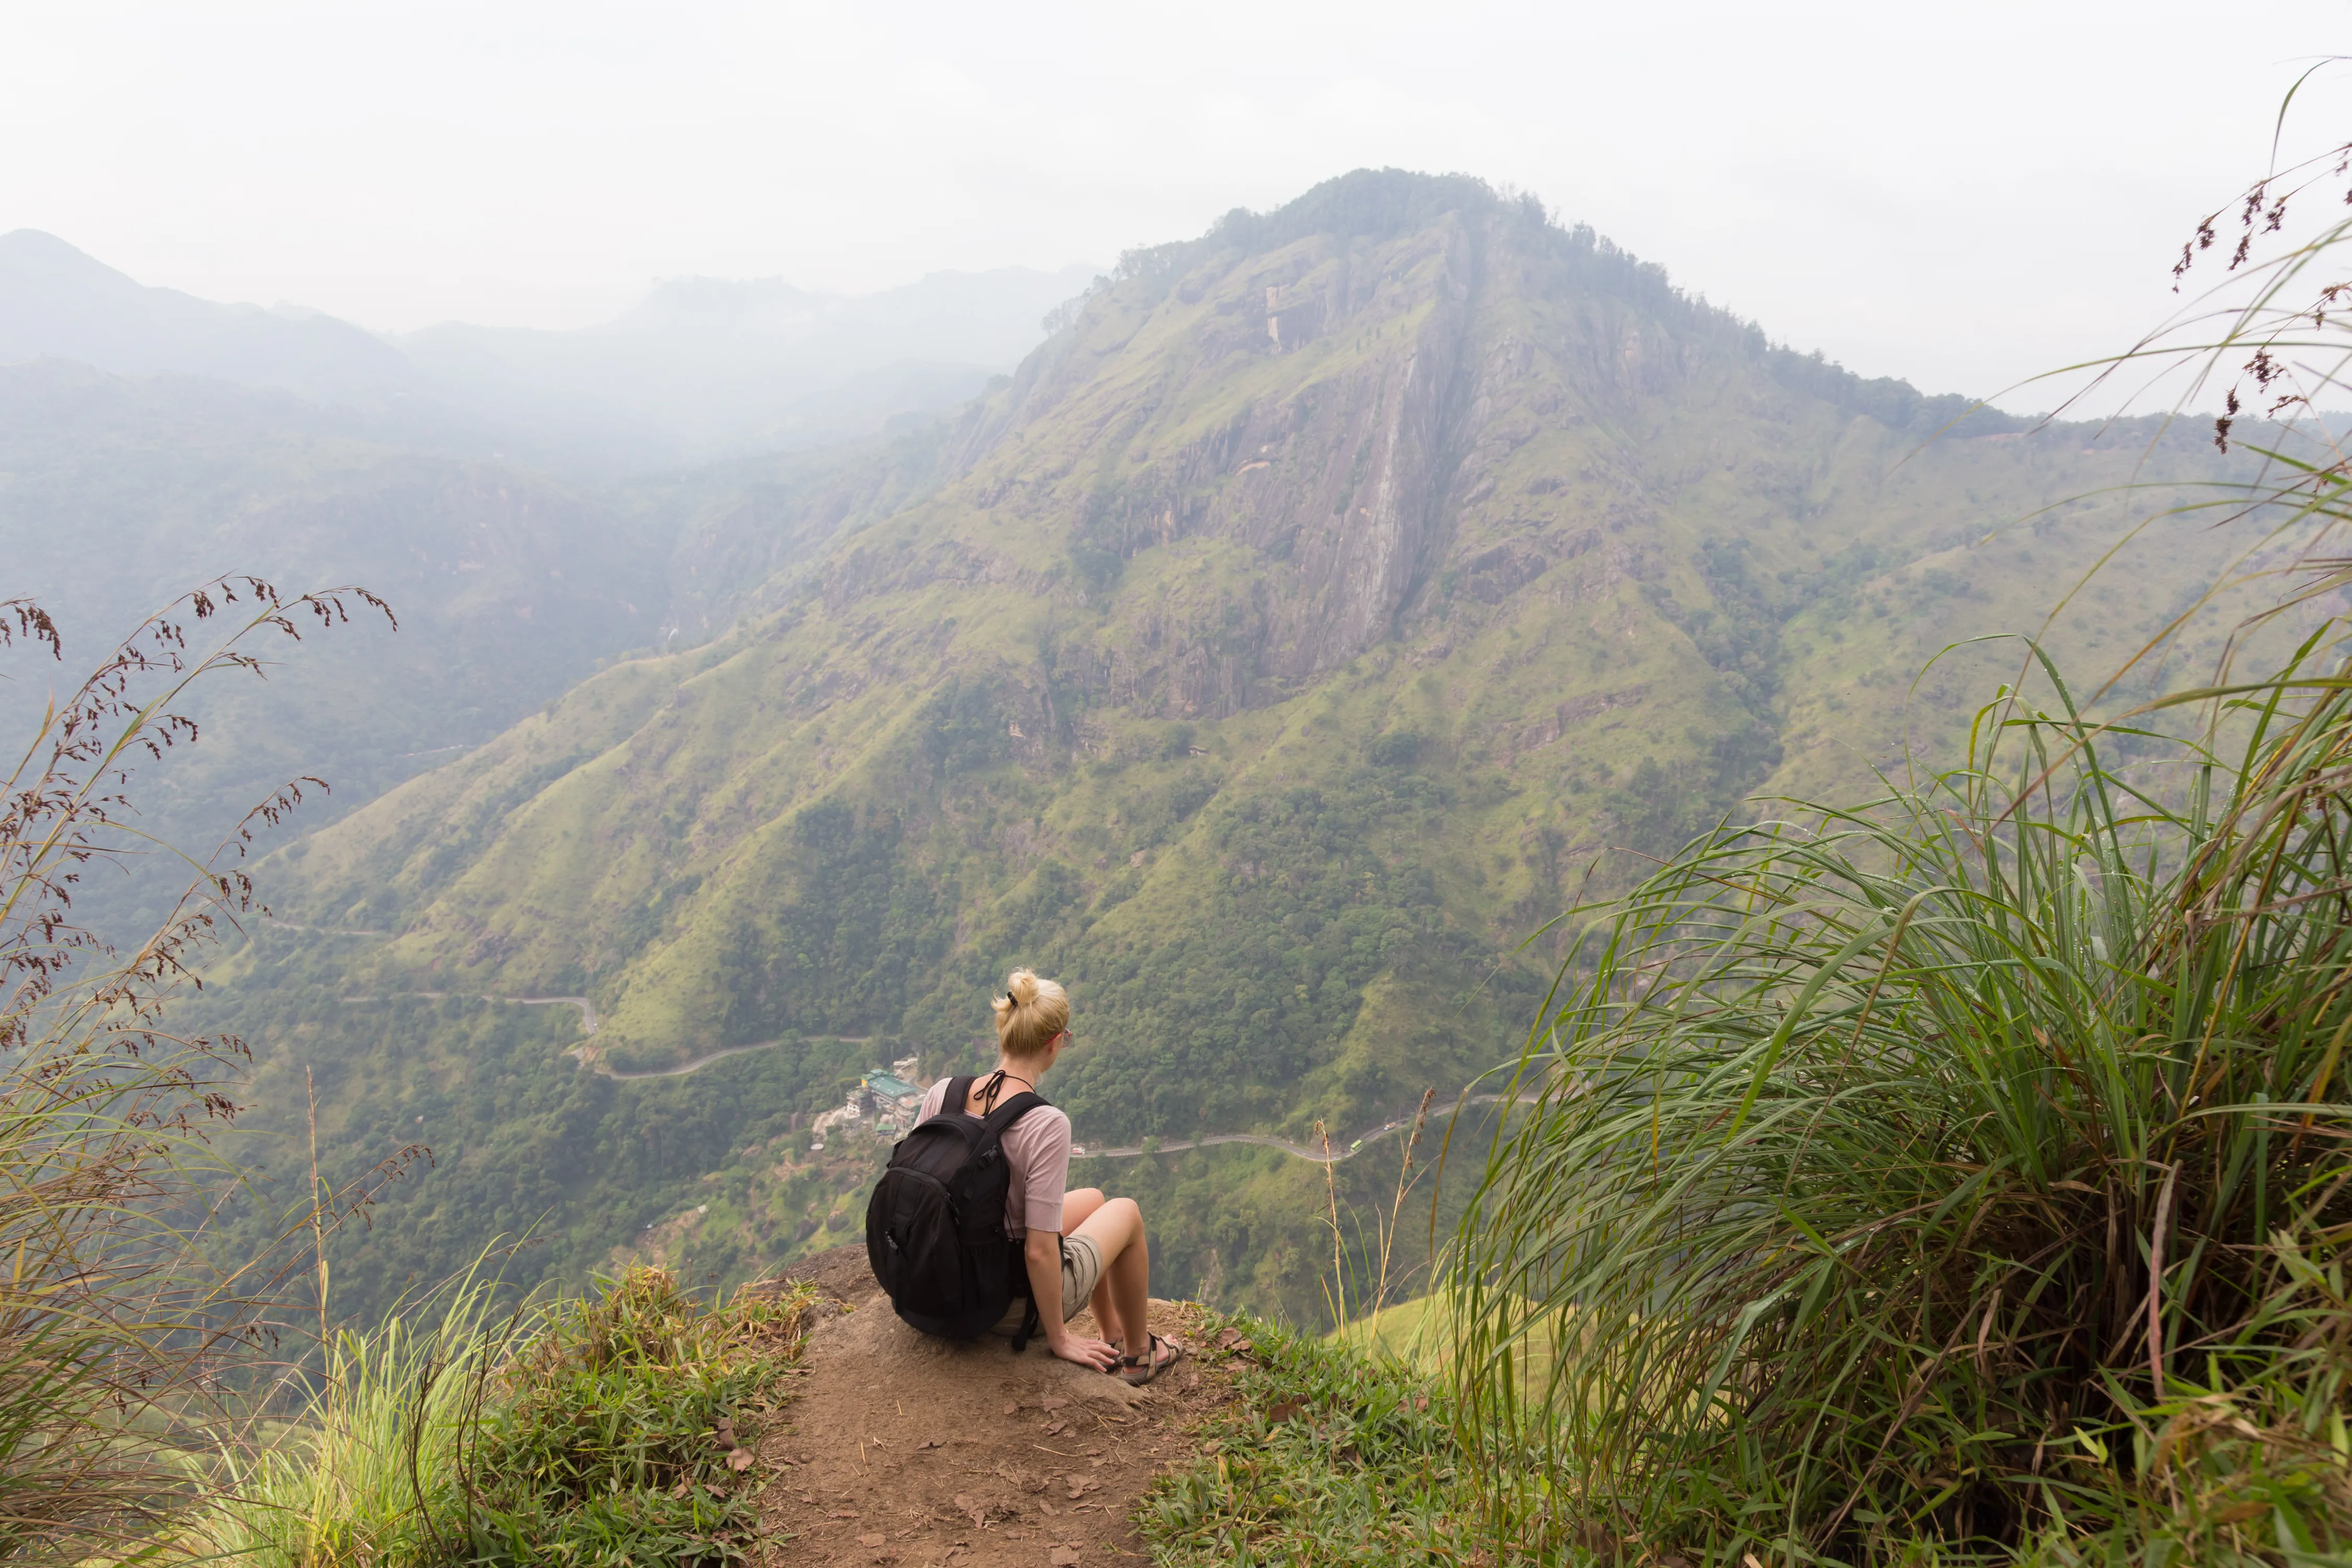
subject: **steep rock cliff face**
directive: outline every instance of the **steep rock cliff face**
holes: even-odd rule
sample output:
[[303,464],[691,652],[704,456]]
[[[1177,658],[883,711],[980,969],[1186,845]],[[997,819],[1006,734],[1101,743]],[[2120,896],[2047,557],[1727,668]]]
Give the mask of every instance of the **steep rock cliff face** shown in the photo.
[[[1601,527],[1620,534],[1655,522],[1659,500],[1626,453],[1625,414],[1706,375],[1744,373],[1763,403],[1803,404],[1755,373],[1760,342],[1659,289],[1647,272],[1507,204],[1445,210],[1410,233],[1310,233],[1269,252],[1248,253],[1210,239],[1151,257],[1090,300],[1072,331],[1035,358],[996,405],[971,416],[955,458],[969,499],[989,515],[1028,519],[1068,542],[1065,599],[1098,608],[1126,595],[1128,563],[1189,541],[1217,541],[1249,552],[1232,579],[1157,584],[1098,633],[1073,629],[1056,647],[1062,678],[1127,707],[1164,717],[1216,719],[1282,700],[1431,616],[1457,595],[1492,605],[1598,545]],[[1505,472],[1533,442],[1538,470],[1499,490]],[[1643,547],[1640,537],[1609,554],[1609,573],[1624,575]],[[899,589],[923,579],[911,569],[866,582]],[[924,570],[972,577],[969,561]]]
[[1071,647],[1074,669],[1135,701],[1152,684],[1170,712],[1218,718],[1277,697],[1391,636],[1397,613],[1427,572],[1454,457],[1448,446],[1464,355],[1474,329],[1477,242],[1469,221],[1449,213],[1425,232],[1346,245],[1318,235],[1268,255],[1212,254],[1181,269],[1115,286],[1013,399],[1035,421],[1082,406],[1095,459],[1049,477],[1036,471],[1035,442],[1013,426],[969,460],[982,506],[1009,505],[1066,528],[1082,594],[1097,597],[1138,553],[1192,538],[1247,545],[1263,569],[1251,585],[1215,605],[1149,615],[1139,643],[1119,650]]

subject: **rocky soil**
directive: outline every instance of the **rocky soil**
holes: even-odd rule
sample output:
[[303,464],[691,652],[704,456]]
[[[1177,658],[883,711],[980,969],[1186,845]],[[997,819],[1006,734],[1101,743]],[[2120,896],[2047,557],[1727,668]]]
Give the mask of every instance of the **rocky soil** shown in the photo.
[[[1143,1555],[1129,1516],[1157,1475],[1195,1449],[1192,1431],[1202,1415],[1231,1396],[1225,1378],[1192,1355],[1145,1390],[1050,1357],[1038,1343],[1018,1356],[1002,1338],[954,1346],[919,1335],[897,1320],[868,1274],[861,1248],[845,1247],[809,1259],[793,1271],[834,1299],[834,1313],[812,1331],[794,1399],[760,1451],[775,1476],[761,1496],[769,1564],[887,1564],[919,1568],[1076,1568]],[[1199,1332],[1199,1308],[1154,1300],[1154,1331],[1190,1345]],[[1094,1333],[1089,1315],[1076,1326]]]

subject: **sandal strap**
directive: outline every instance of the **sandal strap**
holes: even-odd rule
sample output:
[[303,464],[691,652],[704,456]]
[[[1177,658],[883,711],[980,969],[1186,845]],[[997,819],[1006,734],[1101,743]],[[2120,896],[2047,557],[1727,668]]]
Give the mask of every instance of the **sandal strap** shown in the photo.
[[1173,1364],[1172,1361],[1163,1364],[1159,1359],[1159,1351],[1167,1342],[1156,1333],[1148,1333],[1148,1349],[1146,1357],[1140,1358],[1126,1354],[1119,1358],[1119,1364],[1124,1367],[1139,1369],[1150,1368],[1156,1371],[1164,1364]]

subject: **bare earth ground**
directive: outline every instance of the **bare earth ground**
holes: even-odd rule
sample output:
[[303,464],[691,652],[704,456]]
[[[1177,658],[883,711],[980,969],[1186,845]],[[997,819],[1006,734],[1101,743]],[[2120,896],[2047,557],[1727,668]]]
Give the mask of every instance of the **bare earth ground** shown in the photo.
[[[955,1346],[920,1335],[898,1321],[873,1283],[861,1247],[843,1247],[804,1261],[787,1276],[809,1280],[845,1307],[812,1331],[793,1397],[759,1451],[773,1478],[761,1497],[768,1564],[887,1564],[913,1568],[1066,1568],[1141,1559],[1145,1551],[1128,1518],[1157,1474],[1197,1449],[1191,1431],[1206,1413],[1231,1397],[1229,1380],[1200,1357],[1200,1308],[1153,1300],[1152,1327],[1193,1352],[1146,1390],[1051,1357],[1039,1341],[1019,1356],[999,1337]],[[1094,1334],[1090,1313],[1073,1326]]]

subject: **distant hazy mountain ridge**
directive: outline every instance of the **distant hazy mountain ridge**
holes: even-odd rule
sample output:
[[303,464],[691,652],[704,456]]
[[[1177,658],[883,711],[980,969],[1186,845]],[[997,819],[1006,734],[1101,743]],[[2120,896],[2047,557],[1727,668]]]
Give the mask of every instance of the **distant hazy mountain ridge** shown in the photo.
[[404,354],[359,328],[323,315],[286,316],[251,305],[220,305],[174,290],[143,286],[55,237],[33,229],[0,235],[0,365],[46,357],[77,361],[114,374],[194,375],[325,396],[377,393],[406,385],[413,372]]
[[908,286],[855,297],[798,289],[782,280],[670,279],[614,321],[567,332],[446,323],[384,339],[319,312],[212,303],[175,290],[145,287],[50,235],[21,229],[0,237],[0,365],[47,357],[76,361],[115,374],[200,376],[331,399],[425,398],[510,433],[509,443],[556,462],[614,475],[640,466],[816,446],[867,435],[898,415],[936,413],[963,402],[1040,341],[1045,313],[1086,287],[1091,268],[937,273]]
[[[275,784],[299,772],[325,774],[337,793],[310,809],[316,821],[491,735],[593,670],[598,658],[672,640],[704,641],[756,590],[860,507],[905,492],[906,462],[803,451],[960,403],[1041,339],[1043,314],[1085,282],[1074,273],[941,274],[887,294],[855,299],[798,290],[776,281],[674,280],[611,324],[577,332],[515,332],[449,325],[394,344],[319,312],[215,303],[139,283],[49,235],[22,229],[0,237],[0,540],[9,544],[9,594],[33,595],[60,616],[74,658],[88,658],[185,588],[224,571],[250,571],[297,587],[361,582],[392,598],[407,628],[397,639],[375,629],[289,663],[268,685],[221,683],[199,699],[211,742],[145,783],[146,829],[201,851]],[[48,675],[0,688],[0,721],[25,721],[47,696]],[[100,902],[131,923],[167,893],[163,880]],[[722,466],[635,479],[632,471],[720,450],[742,453]]]
[[604,326],[562,332],[444,324],[395,338],[434,394],[478,414],[538,429],[562,426],[608,431],[634,452],[707,458],[737,451],[803,447],[866,434],[895,416],[941,411],[965,401],[1040,341],[1044,315],[1086,286],[1089,268],[1047,273],[1009,268],[988,273],[939,273],[905,287],[856,298],[803,290],[780,280],[676,279],[662,284],[640,305]]

